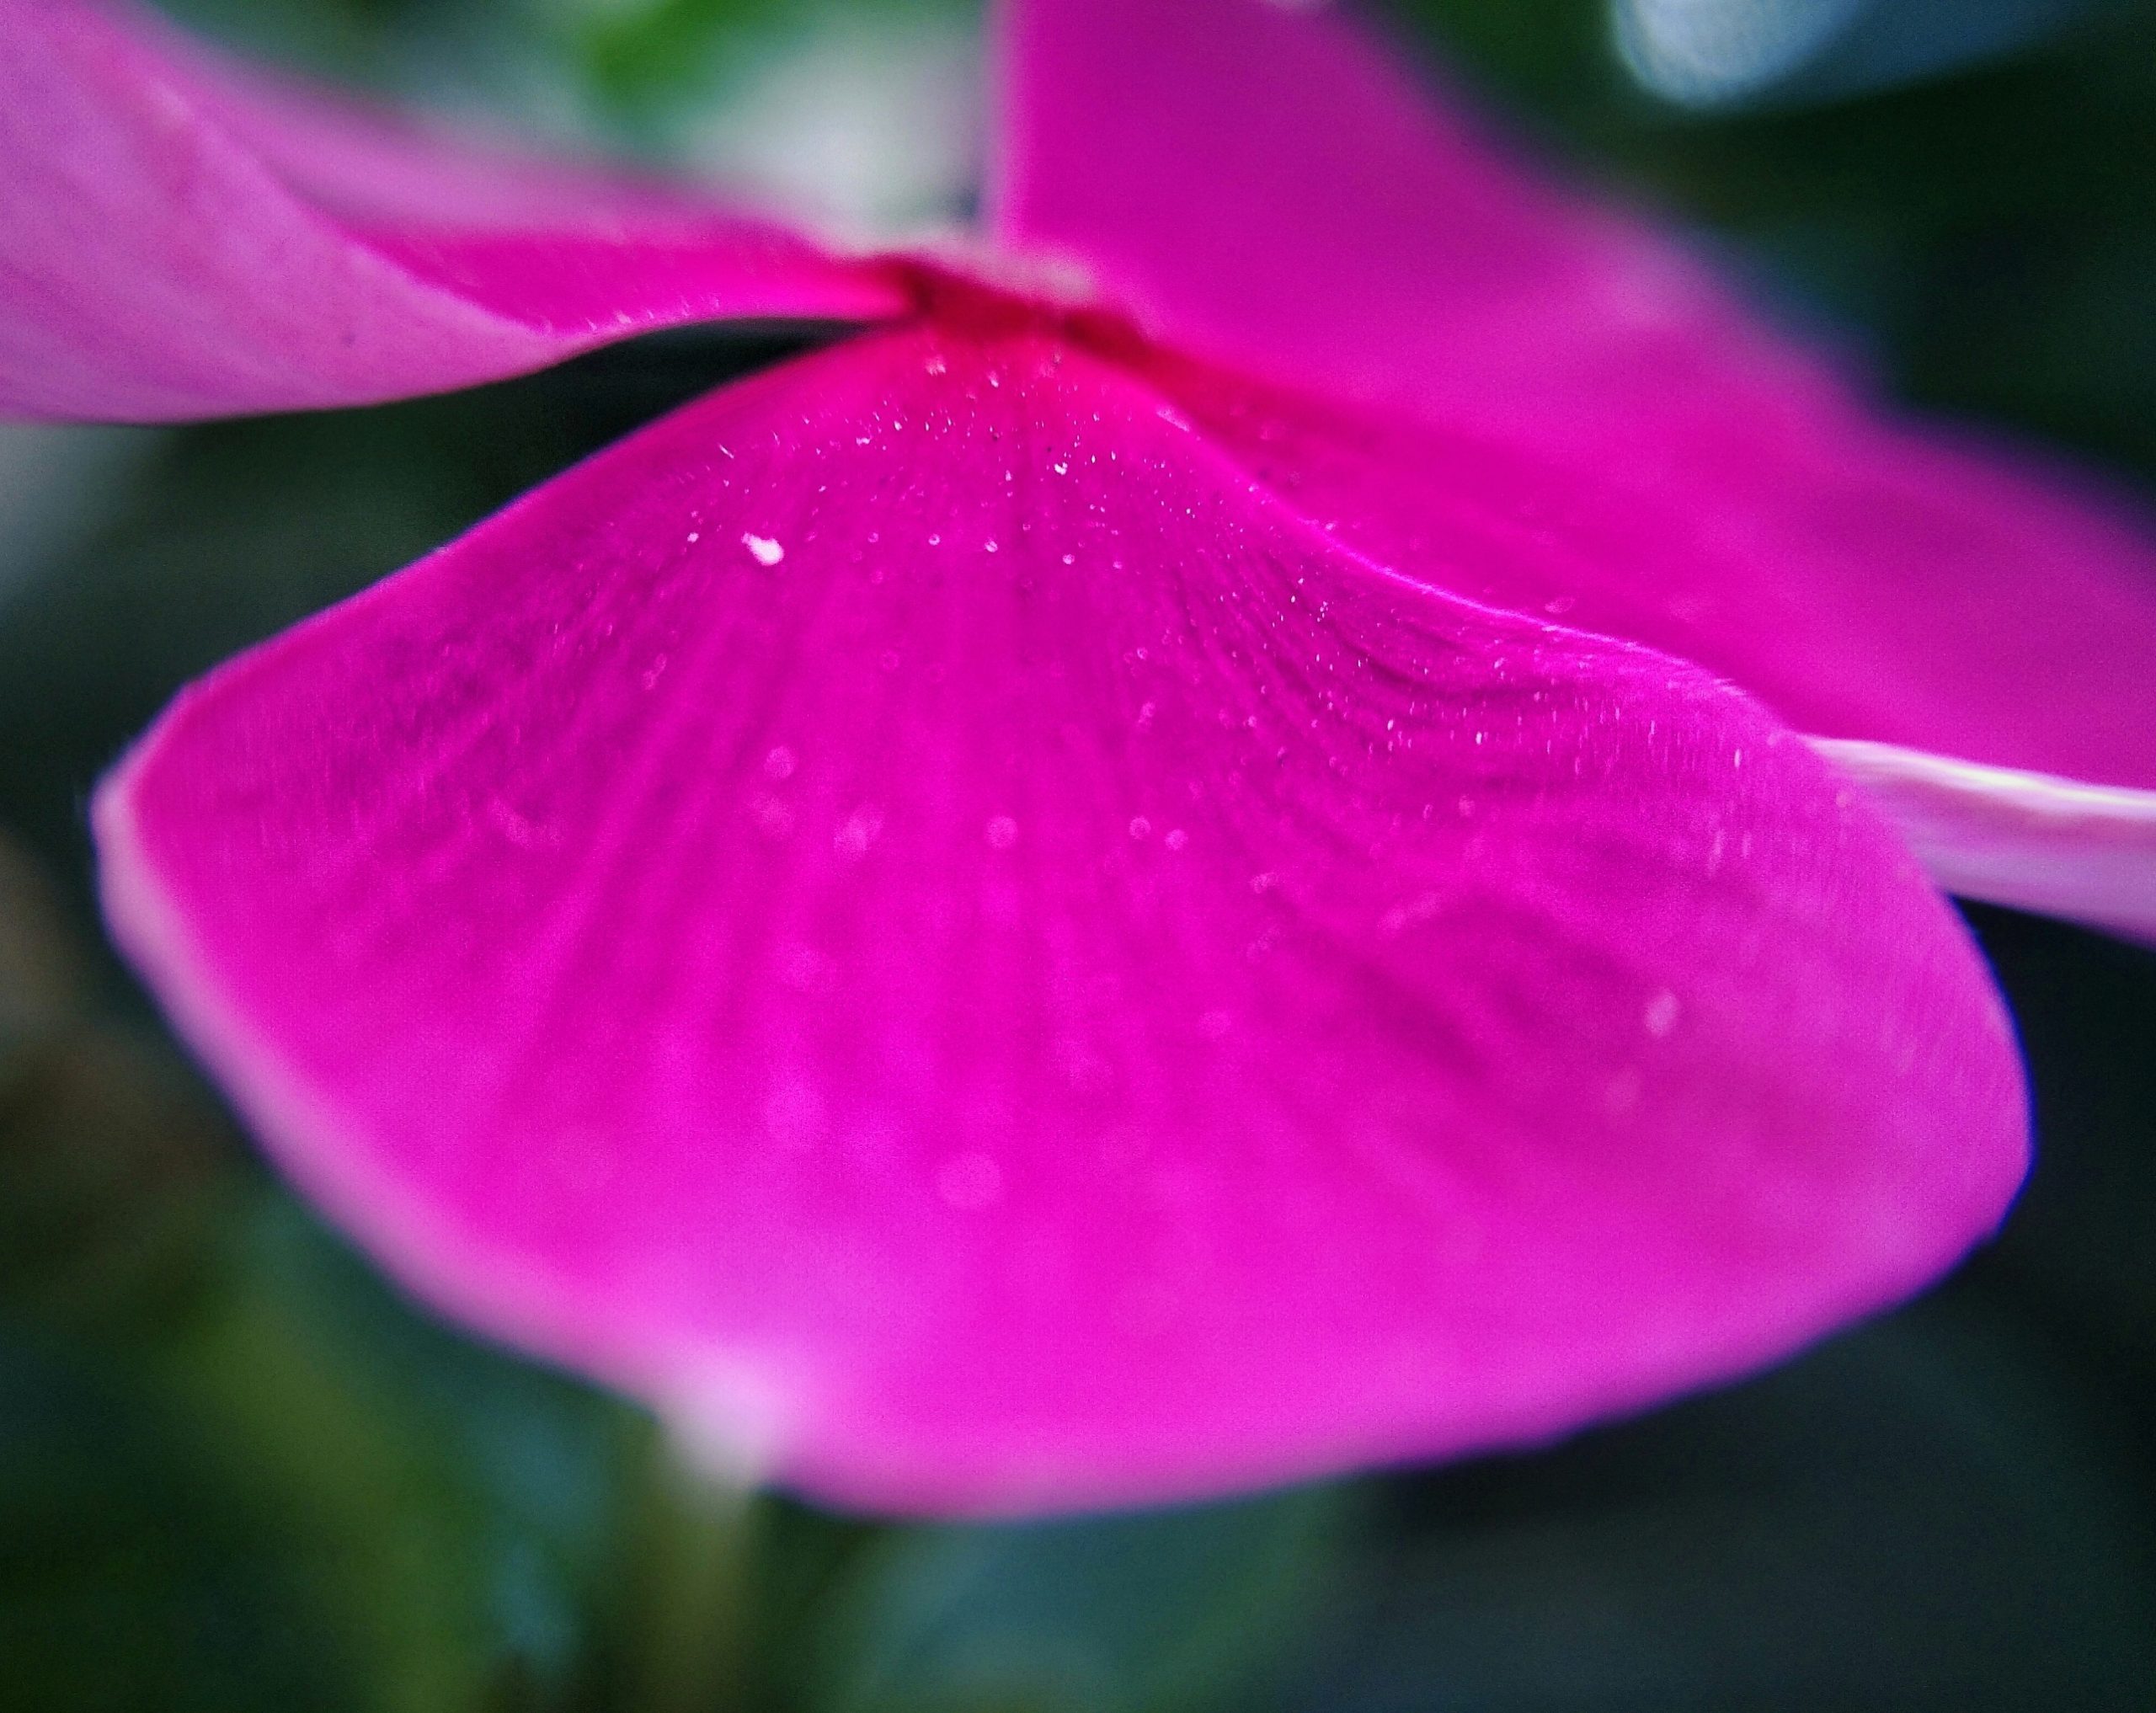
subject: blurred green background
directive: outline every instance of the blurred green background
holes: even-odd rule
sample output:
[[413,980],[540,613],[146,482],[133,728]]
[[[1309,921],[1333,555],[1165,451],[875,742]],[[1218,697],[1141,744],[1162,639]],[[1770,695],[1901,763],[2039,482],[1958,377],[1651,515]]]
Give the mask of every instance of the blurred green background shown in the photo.
[[[82,804],[93,777],[181,682],[245,644],[397,568],[591,448],[786,347],[695,334],[644,341],[524,382],[383,408],[172,430],[0,430],[0,1705],[10,1709],[462,1713],[462,1710],[1275,1710],[2147,1709],[2156,1689],[2156,955],[1998,910],[1972,913],[2024,1027],[2040,1112],[2041,1163],[2005,1235],[1936,1294],[1759,1380],[1534,1454],[1305,1490],[1189,1512],[1001,1529],[876,1527],[766,1497],[742,1510],[683,1492],[648,1423],[631,1408],[465,1341],[409,1310],[269,1177],[96,937]],[[1782,318],[1856,355],[1902,399],[2037,437],[2156,492],[2156,6],[2084,0],[1827,0],[1740,15],[1723,1],[1411,0],[1393,20],[1572,169],[1681,221]],[[173,0],[188,22],[262,55],[578,145],[632,151],[857,225],[963,212],[977,152],[969,120],[978,18],[958,0]]]

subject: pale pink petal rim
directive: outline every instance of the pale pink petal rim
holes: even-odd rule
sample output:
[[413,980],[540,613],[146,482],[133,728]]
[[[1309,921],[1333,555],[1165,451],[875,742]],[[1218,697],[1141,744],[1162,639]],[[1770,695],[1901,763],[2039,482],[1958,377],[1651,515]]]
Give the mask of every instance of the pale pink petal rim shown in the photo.
[[2038,772],[1993,766],[1885,744],[1812,738],[1813,749],[1860,784],[1943,889],[1965,898],[2065,918],[2129,938],[2156,943],[2156,792],[2103,786]]

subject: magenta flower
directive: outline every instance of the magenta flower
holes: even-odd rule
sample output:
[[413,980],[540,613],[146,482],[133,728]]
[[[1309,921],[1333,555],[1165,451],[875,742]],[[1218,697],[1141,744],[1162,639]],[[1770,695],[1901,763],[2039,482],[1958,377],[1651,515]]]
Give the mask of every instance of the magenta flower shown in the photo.
[[645,328],[728,317],[841,318],[869,329],[691,405],[552,482],[456,543],[190,688],[101,788],[94,816],[118,938],[296,1180],[418,1293],[462,1320],[640,1395],[756,1472],[839,1501],[909,1510],[1015,1510],[1165,1497],[1543,1438],[1764,1363],[1932,1279],[2001,1217],[2026,1159],[2022,1079],[2007,1018],[1965,931],[1933,885],[2156,933],[2156,556],[2096,496],[1874,415],[1846,382],[1754,326],[1665,237],[1520,177],[1337,19],[1249,0],[1029,0],[1004,18],[1001,147],[977,243],[858,259],[657,192],[456,151],[66,0],[0,0],[0,398],[28,414],[161,419],[363,402],[505,376]]

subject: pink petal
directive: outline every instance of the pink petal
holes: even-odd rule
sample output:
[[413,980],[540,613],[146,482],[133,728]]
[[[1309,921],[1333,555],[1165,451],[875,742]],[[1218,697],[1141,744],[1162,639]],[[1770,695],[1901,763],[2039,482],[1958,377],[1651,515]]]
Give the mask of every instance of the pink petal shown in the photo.
[[833,259],[777,227],[716,212],[671,194],[446,144],[321,95],[226,67],[147,19],[70,0],[0,0],[0,411],[40,417],[153,419],[355,403],[450,388],[537,368],[598,344],[681,323],[740,318],[873,319],[904,308],[898,287],[865,265]]
[[1903,438],[1848,411],[1796,446],[1736,430],[1681,467],[1592,470],[1492,440],[1263,387],[1172,360],[1155,360],[1152,371],[1194,424],[1289,504],[1358,549],[1483,603],[1560,617],[1569,626],[1645,643],[1740,683],[1795,727],[1869,759],[1857,770],[1944,886],[2134,934],[2156,922],[2156,553],[2118,506],[2049,488],[1952,445]]
[[1740,320],[1712,284],[1664,241],[1615,215],[1558,195],[1500,157],[1379,44],[1306,0],[1006,0],[1002,147],[988,197],[993,230],[1014,245],[1063,253],[1153,334],[1207,356],[1354,399],[1554,435],[1621,428],[1641,400],[1713,390],[1747,369],[1762,386],[1811,380]]
[[576,469],[406,574],[249,654],[187,693],[102,790],[96,810],[109,909],[120,938],[296,1177],[422,1294],[478,1326],[640,1394],[749,1467],[830,1498],[898,1509],[1015,1510],[1163,1497],[1545,1437],[1765,1361],[1931,1278],[1998,1219],[2024,1169],[2023,1092],[2008,1023],[1963,931],[1860,797],[1748,700],[1666,657],[1478,608],[1383,571],[1273,505],[1139,382],[1045,335],[927,328],[867,336],[709,398]]
[[[2098,787],[2036,853],[2014,792],[1994,802],[1971,769],[1925,813],[1924,840],[1943,878],[1989,873],[1987,894],[2045,909],[2081,890],[2054,873],[2084,831],[2101,846],[2102,891],[2073,912],[2116,924],[2156,911],[2156,873],[2142,828],[2156,808],[2156,555],[2145,520],[1994,450],[1960,446],[1882,421],[1825,366],[1763,332],[1666,237],[1556,192],[1494,152],[1374,45],[1315,8],[1235,0],[1017,0],[1008,31],[1011,87],[1000,223],[1011,238],[1070,251],[1159,336],[1345,402],[1379,407],[1380,421],[1284,430],[1259,452],[1276,485],[1299,484],[1305,506],[1383,556],[1467,511],[1562,541],[1558,553],[1517,558],[1521,579],[1471,568],[1454,587],[1505,603],[1577,603],[1568,622],[1652,643],[1726,673],[1797,725],[1822,735],[1932,752],[1936,763],[2035,771]],[[1476,492],[1493,454],[1414,430],[1406,418],[1522,449],[1542,471],[1506,470],[1494,504]]]

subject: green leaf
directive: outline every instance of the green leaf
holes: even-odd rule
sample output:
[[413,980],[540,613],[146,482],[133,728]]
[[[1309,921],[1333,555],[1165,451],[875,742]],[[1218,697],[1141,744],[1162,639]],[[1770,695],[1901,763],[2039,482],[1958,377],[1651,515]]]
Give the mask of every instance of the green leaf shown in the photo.
[[834,1713],[1146,1713],[1217,1705],[1277,1670],[1294,1651],[1348,1534],[1349,1504],[1342,1489],[1317,1488],[1197,1508],[1032,1524],[899,1530],[865,1557],[838,1604],[819,1653],[826,1663],[811,1705]]

